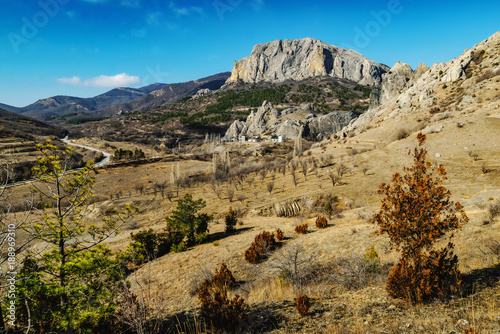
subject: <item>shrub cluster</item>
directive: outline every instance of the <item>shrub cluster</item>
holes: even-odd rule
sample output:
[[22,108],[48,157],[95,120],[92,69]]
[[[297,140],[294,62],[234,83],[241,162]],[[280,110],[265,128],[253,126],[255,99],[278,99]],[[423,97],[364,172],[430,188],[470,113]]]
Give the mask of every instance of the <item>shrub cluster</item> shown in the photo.
[[141,149],[137,149],[134,151],[129,150],[117,149],[114,153],[113,158],[112,156],[113,161],[128,160],[134,160],[146,158],[144,153]]
[[322,216],[318,216],[315,222],[316,226],[319,228],[326,228],[328,223],[326,218]]
[[210,324],[215,330],[230,332],[236,332],[240,320],[246,318],[247,307],[243,299],[236,294],[232,300],[227,297],[227,291],[228,287],[234,285],[235,280],[227,266],[223,263],[220,270],[216,270],[215,274],[211,280],[207,279],[201,286],[198,295],[201,305],[201,312],[207,324]]
[[303,316],[307,315],[308,309],[309,311],[310,304],[309,297],[308,299],[307,295],[302,295],[296,299],[296,307],[299,314],[299,315]]
[[301,224],[303,225],[299,225],[295,227],[295,232],[298,234],[307,234],[308,230],[308,225],[306,224]]
[[276,243],[274,234],[270,233],[266,231],[264,231],[256,236],[254,241],[249,248],[245,251],[245,260],[250,263],[254,264],[259,262],[266,258],[268,252],[274,250]]
[[179,233],[169,232],[171,233],[156,233],[151,229],[142,231],[135,234],[131,232],[131,237],[132,241],[126,252],[121,254],[122,258],[137,265],[139,265],[151,261],[172,251],[177,252],[182,250],[182,242],[183,236]]

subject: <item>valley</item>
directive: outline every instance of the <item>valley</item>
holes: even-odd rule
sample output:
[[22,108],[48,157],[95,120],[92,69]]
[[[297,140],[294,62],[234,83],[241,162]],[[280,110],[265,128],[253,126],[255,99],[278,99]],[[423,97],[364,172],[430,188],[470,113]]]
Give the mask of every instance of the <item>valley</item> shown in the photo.
[[[250,58],[236,62],[231,77],[228,73],[194,84],[173,97],[160,88],[160,100],[149,101],[145,96],[94,111],[58,112],[42,121],[5,111],[0,114],[0,159],[2,183],[30,178],[30,166],[34,165],[38,154],[33,145],[50,138],[57,147],[75,146],[75,168],[90,160],[99,160],[90,207],[85,210],[85,225],[98,224],[116,210],[123,212],[128,205],[139,210],[102,244],[109,248],[112,259],[132,248],[133,236],[150,229],[159,235],[168,231],[166,219],[174,214],[178,204],[188,194],[207,203],[200,211],[212,216],[206,238],[183,249],[174,244],[166,253],[140,263],[131,258],[125,261],[130,292],[139,298],[148,312],[142,323],[124,326],[134,334],[161,322],[162,333],[212,333],[201,314],[198,290],[224,262],[236,280],[228,296],[240,295],[248,306],[247,316],[239,324],[245,333],[495,333],[500,330],[500,90],[500,32],[452,60],[429,67],[423,65],[413,71],[409,65],[398,63],[392,68],[351,55],[350,62],[374,66],[364,72],[341,58],[351,53],[332,46],[321,46],[318,40],[278,41],[256,46]],[[414,159],[407,153],[418,145],[417,134],[426,134],[425,146],[433,169],[443,165],[447,173],[443,185],[451,192],[451,200],[462,204],[470,221],[455,233],[453,240],[463,283],[457,293],[420,305],[389,297],[385,283],[400,256],[386,235],[376,235],[377,226],[371,223],[381,206],[380,184],[392,182],[394,173],[404,174]],[[0,193],[1,222],[4,226],[23,215],[36,222],[40,208],[24,211],[32,193],[27,183]],[[273,233],[280,228],[285,238],[257,264],[247,262],[245,252],[263,230]],[[279,79],[275,73],[282,64],[281,52],[295,55],[294,64],[301,64],[300,70],[287,69]],[[50,248],[39,237],[24,247],[18,259]],[[301,317],[295,309],[297,296],[306,294],[312,302],[307,316]],[[377,253],[377,270],[372,272],[362,266],[371,248]],[[237,222],[234,233],[226,233],[225,221],[230,209],[236,211]],[[118,150],[144,153],[144,158],[116,160]],[[320,215],[328,220],[327,228],[319,228],[315,221]],[[287,270],[294,265],[301,280],[295,280]],[[309,233],[298,234],[295,227],[307,224]],[[310,124],[316,119],[319,127],[330,121],[327,131]],[[20,229],[18,243],[30,240]],[[436,244],[443,246],[450,240],[447,235]],[[270,141],[284,135],[285,142]],[[120,299],[129,290],[119,290]],[[124,300],[117,308],[130,306]],[[138,311],[128,316],[144,317]],[[336,121],[349,114],[348,120]]]

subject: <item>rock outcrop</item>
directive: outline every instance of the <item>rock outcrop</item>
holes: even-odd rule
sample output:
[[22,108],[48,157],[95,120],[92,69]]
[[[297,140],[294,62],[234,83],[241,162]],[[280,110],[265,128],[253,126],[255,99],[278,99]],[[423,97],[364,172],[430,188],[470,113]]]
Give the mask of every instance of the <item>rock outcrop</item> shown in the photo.
[[321,139],[339,131],[357,117],[357,114],[350,112],[334,112],[318,117],[313,113],[313,107],[310,103],[297,108],[288,108],[279,112],[269,101],[265,101],[262,105],[256,112],[252,111],[245,122],[237,120],[231,124],[224,137],[225,140],[237,139],[243,136],[247,137],[270,136],[283,136],[286,138],[295,138],[299,136],[315,139]]
[[226,84],[241,82],[248,83],[271,82],[282,82],[288,80],[297,81],[316,76],[328,76],[340,79],[347,79],[363,85],[372,86],[380,85],[382,78],[382,74],[386,73],[389,69],[386,65],[380,64],[366,58],[352,50],[348,50],[327,44],[312,38],[294,40],[279,40],[255,46],[250,56],[235,62],[231,77],[227,80]]
[[[426,113],[441,112],[440,117],[450,117],[449,111],[464,113],[472,105],[476,103],[476,95],[482,85],[492,77],[500,75],[500,52],[500,31],[470,49],[465,50],[462,55],[445,63],[437,63],[430,68],[421,63],[414,72],[409,65],[398,62],[390,71],[382,76],[382,81],[379,98],[376,93],[371,96],[372,100],[370,109],[353,121],[338,134],[350,132],[356,134],[361,132],[372,124],[392,118],[403,120],[409,115],[417,113],[422,116]],[[428,127],[426,133],[435,133],[442,130]],[[433,117],[430,122],[437,122],[438,118]],[[455,94],[451,93],[455,88]]]

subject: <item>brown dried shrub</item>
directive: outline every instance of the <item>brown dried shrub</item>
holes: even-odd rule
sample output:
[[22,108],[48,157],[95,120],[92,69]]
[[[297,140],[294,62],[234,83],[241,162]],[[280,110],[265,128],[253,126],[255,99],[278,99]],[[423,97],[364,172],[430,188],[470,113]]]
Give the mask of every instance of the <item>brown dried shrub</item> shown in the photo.
[[423,146],[427,137],[420,132],[417,137],[419,144],[414,150],[408,153],[414,157],[414,166],[403,168],[407,175],[394,174],[392,184],[381,184],[379,188],[379,194],[385,195],[379,212],[375,214],[373,222],[379,225],[379,233],[387,233],[390,239],[391,246],[401,253],[401,258],[398,264],[393,269],[387,283],[387,291],[392,297],[404,299],[413,302],[428,302],[437,297],[443,297],[454,292],[459,282],[458,259],[453,253],[453,244],[449,243],[447,247],[441,250],[432,249],[435,243],[451,232],[460,228],[469,220],[463,209],[463,206],[450,200],[451,192],[441,185],[446,178],[446,172],[443,166],[435,168],[429,160],[428,153]]
[[284,232],[280,229],[278,228],[275,233],[275,234],[277,241],[282,241],[284,238]]
[[210,324],[215,330],[230,332],[236,332],[240,321],[246,317],[247,307],[243,299],[236,294],[232,300],[228,299],[226,287],[220,290],[216,288],[215,289],[208,278],[200,288],[198,295],[201,305],[201,312],[207,324]]
[[302,295],[296,299],[296,307],[299,314],[299,315],[303,316],[307,315],[308,309],[309,311],[310,304],[309,297],[308,299],[307,295]]
[[422,302],[428,302],[439,297],[445,297],[456,292],[460,281],[460,274],[458,268],[458,259],[456,255],[453,255],[453,244],[449,243],[447,247],[443,250],[431,251],[430,254],[420,254],[417,258],[410,261],[401,258],[399,262],[393,269],[388,279],[387,286],[387,290],[390,296],[394,298],[402,298],[413,303]]
[[230,271],[225,263],[222,263],[221,266],[220,270],[216,269],[214,275],[212,279],[212,286],[217,288],[221,291],[223,287],[230,289],[234,287],[236,281],[231,271]]
[[327,220],[326,218],[322,216],[318,216],[316,219],[315,223],[318,228],[326,228],[328,224]]
[[295,227],[295,232],[298,234],[307,234],[308,232],[308,225],[306,224],[301,224],[303,225],[299,225]]
[[270,233],[266,231],[263,231],[255,237],[254,241],[249,248],[245,251],[245,260],[252,264],[257,263],[261,261],[266,258],[268,252],[274,250],[275,246],[276,246],[276,242],[274,238],[274,234]]

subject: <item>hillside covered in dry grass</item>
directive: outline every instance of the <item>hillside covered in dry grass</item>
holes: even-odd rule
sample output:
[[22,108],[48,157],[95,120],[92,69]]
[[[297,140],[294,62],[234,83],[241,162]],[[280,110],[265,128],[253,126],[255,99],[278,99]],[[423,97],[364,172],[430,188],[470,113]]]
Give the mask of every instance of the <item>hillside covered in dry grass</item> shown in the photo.
[[[130,264],[131,274],[127,277],[132,293],[148,308],[146,315],[137,312],[134,316],[144,321],[128,327],[131,332],[154,332],[154,325],[163,325],[156,332],[187,333],[210,332],[201,314],[198,290],[224,262],[235,277],[235,284],[229,291],[229,296],[240,295],[248,306],[248,317],[241,322],[243,332],[258,333],[500,333],[500,135],[500,32],[449,62],[414,71],[397,64],[384,78],[404,77],[404,79],[382,82],[380,106],[368,110],[342,131],[320,142],[293,140],[283,143],[222,143],[214,136],[206,139],[200,132],[198,144],[190,146],[164,142],[173,138],[171,128],[189,137],[190,128],[178,127],[183,117],[190,117],[224,94],[183,101],[169,107],[127,115],[82,127],[85,134],[75,142],[106,150],[143,148],[148,157],[159,156],[156,160],[121,164],[102,169],[96,179],[94,203],[88,217],[96,222],[111,210],[130,204],[141,210],[105,243],[113,252],[124,251],[132,241],[131,234],[151,229],[156,233],[163,233],[167,227],[165,218],[173,213],[179,200],[189,193],[195,199],[203,199],[207,204],[201,211],[214,216],[208,227],[208,238],[202,243],[179,252],[171,252],[137,265]],[[400,255],[391,248],[387,236],[375,234],[377,227],[370,222],[380,206],[379,184],[391,182],[392,175],[413,163],[407,152],[416,146],[419,131],[427,135],[426,147],[433,165],[445,167],[448,178],[443,185],[451,192],[452,200],[462,204],[470,221],[452,238],[462,274],[462,287],[452,296],[417,305],[389,297],[385,285],[391,269],[398,261]],[[260,263],[250,264],[245,259],[245,252],[260,232],[284,231],[284,239]],[[314,98],[332,110],[342,105],[326,86],[318,87],[323,92]],[[311,305],[306,316],[300,316],[295,308],[295,301],[302,293],[310,297]],[[230,207],[236,212],[238,221],[235,233],[225,233],[225,219]],[[28,191],[28,186],[20,186],[11,199],[19,201]],[[366,263],[367,253],[377,260],[377,270],[368,270]],[[145,138],[153,137],[156,148],[131,137],[134,133]],[[327,217],[327,228],[318,228],[315,223],[318,216]],[[231,117],[244,115],[246,106],[229,110]],[[296,226],[308,225],[308,233],[297,234]],[[361,93],[358,97],[360,106],[368,106]],[[154,130],[166,135],[153,136]],[[119,135],[132,140],[117,140]],[[41,245],[34,242],[32,249]]]

